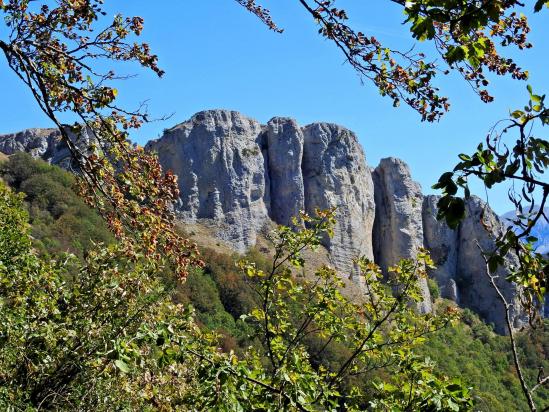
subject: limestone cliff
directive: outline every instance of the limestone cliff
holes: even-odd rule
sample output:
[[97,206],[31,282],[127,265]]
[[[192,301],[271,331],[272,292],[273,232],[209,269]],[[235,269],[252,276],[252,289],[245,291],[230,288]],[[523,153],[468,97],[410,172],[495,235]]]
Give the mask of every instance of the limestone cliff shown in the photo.
[[[73,170],[74,166],[69,149],[66,144],[61,141],[61,134],[58,129],[50,128],[46,129],[34,128],[24,130],[19,132],[5,135],[0,135],[0,152],[9,155],[19,151],[28,153],[35,158],[40,158],[50,163],[58,165],[69,170]],[[72,132],[68,132],[70,140],[83,151],[87,151],[91,138],[86,128],[81,135],[75,136]]]
[[316,208],[337,208],[337,222],[333,238],[324,240],[334,266],[344,272],[353,273],[353,259],[361,255],[373,258],[371,235],[375,211],[372,179],[362,149],[353,132],[334,124],[316,123],[302,128],[294,120],[287,118],[273,118],[265,126],[236,112],[220,110],[199,112],[191,119],[166,131],[162,137],[147,144],[147,149],[156,151],[163,166],[179,175],[180,200],[177,207],[181,220],[192,221],[216,222],[218,235],[240,252],[255,244],[256,236],[269,221],[286,225],[302,210],[314,215]]
[[[419,185],[413,181],[409,168],[403,161],[395,158],[383,159],[375,170],[368,168],[363,150],[353,132],[335,124],[315,123],[302,127],[294,119],[275,117],[264,125],[237,112],[224,110],[210,110],[197,113],[190,119],[165,131],[161,137],[148,143],[146,149],[156,151],[164,168],[173,170],[179,177],[180,197],[175,208],[181,221],[204,227],[236,251],[242,252],[255,244],[259,234],[274,223],[288,225],[301,209],[313,215],[315,210],[336,207],[337,222],[333,238],[322,240],[328,251],[330,263],[344,275],[356,275],[353,259],[362,255],[374,260],[385,270],[402,258],[414,258],[420,246],[429,249],[438,268],[430,273],[440,286],[442,296],[478,313],[501,333],[505,328],[502,310],[486,275],[486,269],[476,242],[486,250],[493,248],[495,235],[503,228],[496,215],[479,198],[468,199],[467,216],[456,231],[436,220],[436,196],[423,196]],[[69,152],[55,129],[29,129],[18,133],[0,136],[0,152],[11,154],[17,151],[25,151],[35,156],[70,169]],[[509,301],[516,301],[519,293],[516,286],[504,280],[506,274],[503,270],[497,280]],[[419,309],[428,313],[433,308],[426,279],[420,281],[423,299]],[[85,146],[89,139],[85,134],[74,140]],[[522,319],[520,313],[514,313],[515,325],[520,326]],[[354,278],[358,284],[357,291],[361,291],[361,280]],[[515,264],[510,255],[507,264]]]
[[160,139],[148,142],[147,148],[158,153],[159,159],[165,169],[170,169],[179,176],[180,199],[177,206],[177,210],[181,219],[195,222],[198,219],[209,219],[217,224],[219,237],[233,245],[236,250],[243,251],[255,244],[257,233],[269,218],[269,183],[267,167],[261,153],[262,128],[259,123],[236,112],[226,111],[207,111],[198,113],[189,120],[166,131]]
[[432,195],[424,196],[422,211],[422,219],[424,238],[424,245],[430,252],[434,263],[438,268],[432,271],[431,275],[438,283],[442,297],[459,303],[459,295],[456,280],[456,275],[459,246],[459,231],[450,229],[445,223],[437,220],[437,204],[439,196]]
[[[423,205],[423,223],[426,247],[430,250],[437,268],[431,274],[439,282],[442,296],[456,301],[460,306],[469,308],[478,314],[488,323],[493,323],[496,331],[503,334],[507,332],[504,308],[491,284],[481,250],[489,253],[495,249],[495,237],[504,230],[504,225],[487,204],[477,197],[473,196],[466,201],[466,217],[455,231],[451,229],[444,223],[436,220],[436,210],[437,196],[426,196]],[[500,268],[496,274],[496,284],[508,302],[513,303],[511,315],[515,327],[521,327],[525,321],[523,314],[519,311],[519,289],[516,285],[505,280],[510,268],[518,264],[516,256],[510,252],[506,259],[505,268]]]
[[335,207],[337,220],[333,238],[327,239],[325,244],[330,251],[335,267],[348,272],[352,272],[352,260],[362,256],[373,259],[372,234],[375,211],[374,190],[371,173],[366,164],[364,153],[356,137],[351,131],[333,124],[315,123],[304,128],[305,143],[302,169],[303,173],[305,197],[305,210],[312,215],[316,208],[324,209]]
[[[399,259],[410,258],[414,259],[423,244],[422,208],[423,196],[419,184],[412,180],[409,168],[402,160],[394,158],[384,158],[373,173],[375,188],[374,192],[375,196],[376,210],[373,238],[375,260],[385,272],[389,267],[398,263]],[[426,279],[422,278],[419,282],[423,299],[420,305],[420,310],[425,313],[432,311],[431,298]]]

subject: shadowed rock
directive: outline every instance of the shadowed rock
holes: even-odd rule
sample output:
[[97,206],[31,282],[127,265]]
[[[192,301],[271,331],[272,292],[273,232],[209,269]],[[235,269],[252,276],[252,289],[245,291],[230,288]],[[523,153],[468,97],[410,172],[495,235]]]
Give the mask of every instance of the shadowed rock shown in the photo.
[[430,275],[435,279],[439,285],[441,293],[441,297],[459,302],[458,289],[455,280],[458,256],[458,230],[451,229],[445,222],[437,220],[437,204],[439,196],[432,195],[424,196],[422,216],[424,239],[424,246],[429,250],[434,263],[437,268],[430,271]]

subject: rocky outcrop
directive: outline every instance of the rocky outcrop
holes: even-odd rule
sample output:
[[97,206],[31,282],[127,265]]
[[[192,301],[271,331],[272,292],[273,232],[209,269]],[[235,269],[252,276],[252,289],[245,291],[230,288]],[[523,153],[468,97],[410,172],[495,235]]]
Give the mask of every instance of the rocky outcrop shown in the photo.
[[[412,180],[409,168],[402,160],[394,158],[384,158],[373,173],[375,188],[374,192],[375,196],[376,211],[373,236],[374,253],[376,261],[384,272],[389,267],[396,264],[400,259],[409,258],[415,258],[419,250],[423,245],[422,207],[423,197],[419,184]],[[423,300],[419,308],[424,313],[431,312],[432,308],[431,299],[426,279],[422,278],[419,282]]]
[[[486,322],[494,324],[495,330],[499,333],[506,333],[506,324],[504,307],[490,281],[484,259],[479,248],[488,253],[495,249],[495,236],[503,232],[504,226],[495,213],[478,197],[473,196],[466,201],[466,217],[460,225],[459,230],[458,256],[456,271],[456,280],[460,295],[460,304],[471,309],[480,315]],[[500,267],[495,275],[496,284],[508,302],[514,304],[511,309],[511,317],[515,327],[520,327],[524,321],[522,314],[517,310],[519,306],[519,292],[516,285],[505,280],[510,268],[518,266],[518,258],[511,252],[506,258],[505,267]]]
[[440,196],[429,195],[424,197],[423,202],[422,218],[424,239],[424,245],[430,252],[433,261],[437,268],[434,270],[430,271],[430,276],[436,280],[440,288],[441,296],[459,303],[459,296],[456,281],[456,272],[459,246],[458,237],[459,231],[452,229],[443,222],[437,220],[437,203]]
[[[254,245],[259,234],[273,222],[286,225],[302,210],[314,215],[316,209],[336,208],[336,224],[333,237],[323,239],[332,265],[342,273],[354,275],[353,259],[362,255],[374,260],[385,270],[403,258],[414,258],[421,247],[429,249],[437,268],[429,273],[440,285],[441,295],[475,311],[501,334],[505,331],[504,313],[490,282],[477,242],[485,250],[493,250],[495,235],[504,228],[496,215],[479,199],[473,197],[467,201],[467,216],[455,231],[436,219],[438,198],[434,196],[423,197],[420,186],[412,180],[408,166],[401,160],[393,158],[383,159],[374,171],[368,168],[363,150],[352,132],[340,126],[326,123],[315,123],[301,128],[294,119],[275,117],[265,125],[233,111],[213,110],[198,113],[189,120],[165,131],[161,138],[148,142],[147,149],[156,151],[164,168],[173,170],[179,177],[180,197],[175,208],[181,220],[205,225],[235,250],[242,252]],[[55,129],[30,129],[19,133],[0,136],[0,152],[11,154],[17,151],[24,151],[55,164],[70,168],[69,152]],[[504,280],[508,273],[501,269],[497,279],[498,284],[508,301],[516,302],[519,295],[518,287]],[[422,312],[431,312],[431,299],[426,279],[419,279],[423,300],[419,307]],[[84,133],[76,140],[83,150],[91,139]],[[523,322],[522,314],[516,311],[512,315],[517,328]],[[507,266],[516,264],[516,258],[509,256]]]
[[294,119],[276,117],[270,120],[267,125],[266,138],[268,169],[270,181],[271,203],[271,215],[274,221],[280,224],[291,225],[291,217],[298,216],[305,206],[304,189],[302,171],[302,164],[304,145],[304,137],[301,129]]
[[[488,253],[495,250],[495,239],[504,229],[504,225],[486,203],[474,196],[466,200],[466,216],[455,231],[450,229],[445,222],[436,220],[438,196],[426,196],[423,205],[423,221],[425,245],[429,250],[437,268],[430,273],[440,285],[442,296],[455,301],[464,307],[471,309],[487,322],[492,323],[498,333],[507,333],[504,307],[491,283],[481,249]],[[518,286],[505,280],[511,268],[518,263],[515,255],[511,253],[506,258],[504,268],[500,267],[495,275],[496,284],[508,302],[513,303],[511,316],[515,327],[520,327],[525,321],[523,314],[519,310],[519,292]]]
[[333,238],[324,240],[334,266],[342,271],[353,272],[353,259],[361,255],[373,258],[371,235],[374,217],[373,185],[370,172],[366,165],[364,154],[354,134],[348,130],[333,124],[317,123],[302,128],[291,118],[273,118],[265,126],[236,112],[214,110],[197,113],[192,119],[166,131],[162,137],[148,143],[147,148],[156,151],[164,168],[173,170],[179,177],[180,199],[177,209],[181,219],[189,221],[206,220],[214,222],[219,229],[217,235],[241,251],[255,244],[257,235],[269,220],[286,225],[302,210],[314,215],[316,209],[337,208],[337,221]]
[[181,219],[191,221],[207,219],[216,223],[217,236],[228,242],[241,252],[255,244],[257,234],[265,224],[269,216],[270,196],[267,166],[261,150],[262,137],[262,127],[258,122],[233,111],[216,110],[197,113],[189,120],[166,131],[162,137],[147,144],[147,149],[157,152],[161,163],[165,169],[170,169],[179,176],[180,201],[176,207]]
[[373,260],[372,234],[375,211],[373,183],[371,173],[366,163],[363,151],[355,135],[350,131],[334,124],[317,123],[304,127],[304,142],[303,173],[305,196],[305,210],[312,215],[316,208],[325,209],[336,207],[337,221],[332,239],[325,238],[325,244],[329,249],[335,267],[353,273],[352,261],[363,255]]
[[[67,146],[61,139],[61,134],[58,129],[48,128],[33,128],[10,134],[0,135],[0,152],[10,155],[16,152],[24,152],[29,153],[32,157],[41,159],[69,170],[74,170],[76,166],[71,158],[71,154]],[[83,151],[88,150],[89,143],[91,139],[88,130],[84,129],[83,133],[77,136],[69,131],[69,137],[73,143]]]
[[[255,244],[258,233],[271,221],[286,225],[302,210],[314,215],[316,209],[336,208],[337,221],[333,238],[324,238],[324,245],[328,248],[332,264],[342,272],[353,273],[353,259],[363,255],[373,259],[372,232],[375,210],[372,178],[362,149],[355,135],[350,131],[334,124],[316,123],[301,128],[294,119],[275,117],[265,126],[237,112],[222,110],[211,110],[197,113],[191,119],[165,131],[161,138],[148,142],[146,148],[157,152],[164,169],[170,169],[179,176],[180,197],[175,208],[181,220],[191,222],[200,222],[212,226],[217,236],[241,253]],[[70,169],[70,154],[57,129],[31,129],[15,134],[0,136],[0,152],[11,154],[17,151],[25,151],[36,157]],[[86,132],[73,140],[84,147],[90,140]]]
[[4,135],[0,137],[0,151],[8,155],[12,154],[19,151],[28,153],[35,158],[41,158],[47,161],[51,162],[57,154],[62,145],[60,141],[60,132],[56,129],[38,129],[27,129],[17,133]]

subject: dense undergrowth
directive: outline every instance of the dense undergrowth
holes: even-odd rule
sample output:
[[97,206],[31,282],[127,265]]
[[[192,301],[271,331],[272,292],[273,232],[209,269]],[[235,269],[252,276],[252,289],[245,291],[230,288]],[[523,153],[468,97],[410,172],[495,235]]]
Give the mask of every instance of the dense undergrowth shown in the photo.
[[0,177],[10,186],[17,191],[24,193],[31,226],[31,235],[35,241],[33,245],[41,254],[53,254],[63,252],[70,252],[82,257],[90,248],[92,242],[111,243],[113,238],[102,218],[88,207],[73,190],[75,180],[72,175],[56,166],[52,166],[45,162],[32,159],[30,155],[21,152],[13,155],[0,165]]
[[[50,256],[70,251],[82,259],[93,242],[112,242],[112,238],[99,216],[85,205],[72,190],[73,178],[69,173],[23,154],[16,154],[0,165],[0,176],[15,190],[24,193],[32,229],[33,245],[40,254]],[[497,335],[472,312],[464,309],[461,321],[430,336],[418,350],[422,356],[431,358],[442,373],[451,376],[461,376],[464,382],[473,387],[477,410],[494,411],[525,410],[527,406],[523,400],[518,379],[514,372],[508,338]],[[197,321],[202,327],[220,334],[219,347],[225,352],[243,353],[247,347],[260,347],[260,343],[250,338],[250,325],[240,318],[257,305],[257,296],[235,264],[239,256],[223,254],[211,249],[202,249],[202,254],[207,266],[203,269],[193,269],[184,284],[177,285],[173,293],[175,303],[190,304],[195,308]],[[519,334],[520,352],[524,359],[528,377],[534,382],[538,373],[537,366],[542,364],[549,370],[547,355],[549,351],[549,326],[546,321],[545,326],[534,331]],[[312,364],[330,367],[339,364],[347,354],[341,345],[326,343],[319,340],[311,339],[306,342],[312,357]],[[258,268],[268,269],[270,263],[263,254],[253,249],[245,256],[248,260],[256,262]],[[539,390],[536,395],[541,404],[548,404],[549,390]],[[439,300],[437,305],[442,308],[446,303]],[[290,307],[291,311],[299,312],[299,307]],[[357,385],[358,378],[352,383]]]
[[[498,335],[475,314],[466,308],[462,313],[460,321],[430,336],[418,350],[421,355],[431,358],[443,374],[450,376],[459,376],[474,389],[477,410],[501,412],[527,410],[527,405],[522,394],[519,381],[514,368],[508,337]],[[181,287],[180,296],[197,308],[198,317],[205,326],[218,330],[222,335],[223,349],[228,350],[238,350],[239,346],[251,343],[246,340],[246,325],[237,319],[252,306],[253,298],[252,292],[243,279],[239,278],[234,263],[236,257],[219,254],[211,250],[204,250],[207,265],[205,270],[193,274],[185,285]],[[535,382],[538,372],[538,365],[544,365],[544,370],[549,370],[549,323],[547,319],[544,324],[533,331],[528,331],[518,334],[519,351],[525,362],[526,372],[531,382]],[[345,354],[338,352],[338,347],[334,344],[318,362],[326,363],[337,363]],[[540,389],[535,396],[541,405],[549,404],[549,390]],[[264,258],[260,252],[253,250],[247,255],[261,262]],[[442,308],[448,303],[440,300],[437,305]],[[319,342],[309,342],[313,348]]]

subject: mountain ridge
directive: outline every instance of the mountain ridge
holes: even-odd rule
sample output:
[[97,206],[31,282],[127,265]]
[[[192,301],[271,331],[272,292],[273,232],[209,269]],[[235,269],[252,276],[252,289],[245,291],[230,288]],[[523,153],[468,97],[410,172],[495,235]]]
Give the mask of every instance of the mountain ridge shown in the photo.
[[[536,250],[538,253],[545,254],[549,254],[549,223],[542,217],[538,221],[531,231],[531,236],[535,237],[539,240],[535,244]],[[516,211],[510,211],[505,213],[501,217],[502,221],[507,224],[513,226],[512,221],[516,219],[517,213]],[[549,217],[549,207],[544,207],[544,214]],[[539,210],[539,206],[534,209],[534,213]]]
[[[495,213],[488,213],[489,225],[480,225],[477,210],[488,207],[478,198],[469,198],[467,206],[469,215],[457,230],[441,237],[448,229],[445,224],[434,219],[436,199],[424,196],[405,162],[395,158],[383,159],[375,170],[368,167],[364,151],[355,134],[344,127],[331,123],[315,123],[302,127],[292,118],[276,116],[264,125],[235,111],[223,110],[208,110],[199,112],[186,121],[164,131],[162,136],[147,143],[146,149],[156,151],[163,167],[179,175],[180,197],[175,207],[181,222],[195,223],[206,222],[215,229],[215,235],[241,253],[253,246],[258,235],[269,222],[288,224],[291,217],[301,210],[313,215],[316,208],[323,209],[337,207],[337,220],[333,238],[323,238],[332,265],[342,273],[352,276],[357,289],[361,289],[361,279],[355,275],[352,259],[362,255],[375,260],[385,270],[402,258],[413,258],[421,246],[428,246],[439,268],[430,274],[441,286],[443,296],[475,311],[486,321],[492,323],[498,333],[505,333],[505,322],[496,297],[488,281],[480,251],[466,247],[478,240],[488,249],[493,248],[495,232],[504,227]],[[0,151],[8,154],[21,150],[54,163],[63,158],[63,146],[48,140],[46,147],[40,146],[40,134],[34,129],[0,137]],[[431,298],[426,279],[419,279],[423,300],[419,308],[423,312],[431,311]],[[505,295],[512,301],[519,300],[519,291],[516,285],[503,281],[500,285]],[[515,312],[513,316],[516,328],[524,323],[523,314]],[[494,228],[493,234],[485,231],[488,226]],[[506,274],[503,270],[499,279],[504,279]]]

